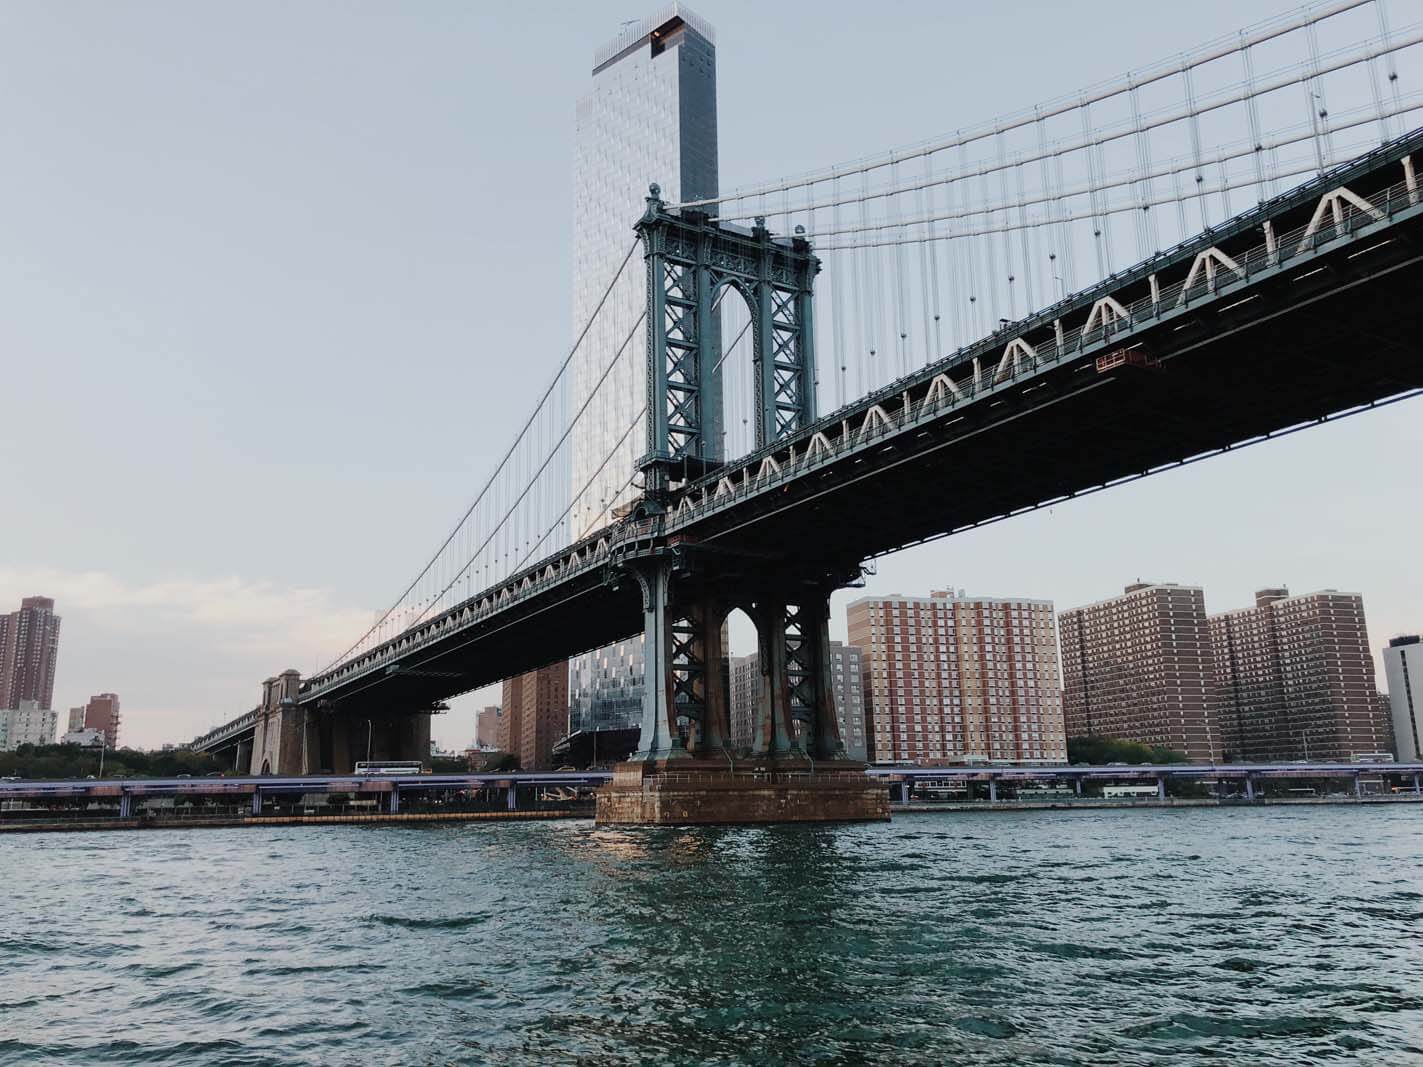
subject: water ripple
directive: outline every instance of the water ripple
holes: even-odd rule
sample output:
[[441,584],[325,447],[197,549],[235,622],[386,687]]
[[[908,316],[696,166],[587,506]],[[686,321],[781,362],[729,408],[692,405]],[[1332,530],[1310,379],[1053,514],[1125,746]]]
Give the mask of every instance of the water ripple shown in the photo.
[[25,892],[0,894],[0,1064],[192,1064],[196,1065],[455,1064],[1038,1064],[1358,1063],[1423,1064],[1423,855],[1418,851],[1420,808],[1273,810],[1110,811],[920,816],[894,825],[642,831],[598,829],[584,822],[50,835],[0,838],[0,870],[25,872]]

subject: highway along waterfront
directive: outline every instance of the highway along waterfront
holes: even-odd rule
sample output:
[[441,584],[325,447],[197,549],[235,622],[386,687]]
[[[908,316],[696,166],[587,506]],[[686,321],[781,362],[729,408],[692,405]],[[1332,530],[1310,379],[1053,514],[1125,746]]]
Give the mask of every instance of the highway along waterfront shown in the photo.
[[1228,814],[1192,808],[934,815],[886,824],[611,830],[581,820],[209,830],[11,835],[0,838],[0,871],[26,873],[22,890],[0,895],[0,955],[8,978],[0,995],[0,1064],[272,1064],[1001,1064],[1390,1063],[1423,1063],[1423,861],[1416,805],[1244,807]]

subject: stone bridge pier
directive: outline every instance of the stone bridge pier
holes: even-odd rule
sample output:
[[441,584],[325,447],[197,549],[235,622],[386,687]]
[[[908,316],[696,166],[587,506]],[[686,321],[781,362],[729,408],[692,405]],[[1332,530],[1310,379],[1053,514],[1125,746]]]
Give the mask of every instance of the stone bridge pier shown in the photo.
[[[846,760],[835,711],[828,636],[829,594],[834,583],[755,580],[710,566],[700,574],[693,554],[672,550],[626,561],[625,571],[641,588],[644,610],[646,679],[639,751],[615,769],[613,782],[599,790],[596,817],[603,824],[673,824],[878,820],[888,818],[887,792],[864,775],[864,764]],[[728,613],[742,607],[756,625],[762,678],[752,752],[733,757],[724,628]]]
[[[298,703],[301,678],[297,671],[289,670],[263,683],[263,697],[250,746],[249,770],[252,774],[295,775],[352,772],[359,761],[428,761],[430,750],[430,711],[397,709],[351,712],[317,703]],[[238,760],[243,759],[243,749],[239,745]]]

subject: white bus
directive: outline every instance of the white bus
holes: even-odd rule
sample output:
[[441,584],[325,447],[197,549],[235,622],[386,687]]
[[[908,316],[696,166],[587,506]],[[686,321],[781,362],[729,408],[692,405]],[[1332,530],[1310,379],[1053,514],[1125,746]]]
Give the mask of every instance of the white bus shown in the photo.
[[418,775],[424,773],[424,765],[419,761],[358,761],[355,765],[354,774],[372,776],[380,775],[399,776]]
[[1155,797],[1158,793],[1158,787],[1154,785],[1137,784],[1135,785],[1107,785],[1103,787],[1102,794],[1103,798],[1125,798],[1129,799]]

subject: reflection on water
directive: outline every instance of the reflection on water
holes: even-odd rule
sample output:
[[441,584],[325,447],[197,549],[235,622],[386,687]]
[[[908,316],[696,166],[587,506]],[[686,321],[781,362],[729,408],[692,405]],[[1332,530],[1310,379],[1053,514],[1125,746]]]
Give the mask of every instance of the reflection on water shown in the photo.
[[1423,807],[1064,812],[911,816],[886,825],[665,830],[598,829],[585,822],[216,830],[0,838],[7,892],[0,896],[0,1063],[351,1064],[893,1063],[1194,1064],[1209,1056],[1226,1063],[1423,1063],[1423,870],[1418,829]]

